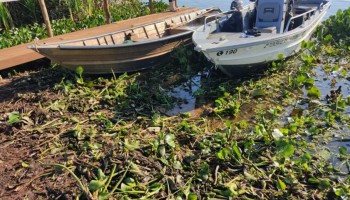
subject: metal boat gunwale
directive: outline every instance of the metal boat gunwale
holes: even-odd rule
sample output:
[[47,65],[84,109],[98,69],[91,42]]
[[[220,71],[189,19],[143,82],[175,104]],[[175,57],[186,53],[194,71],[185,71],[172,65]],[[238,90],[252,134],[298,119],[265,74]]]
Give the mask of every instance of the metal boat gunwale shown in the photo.
[[[189,13],[185,13],[178,16],[172,17],[157,21],[149,23],[142,24],[121,30],[120,30],[113,32],[97,35],[89,37],[70,40],[65,40],[56,42],[39,44],[29,45],[28,48],[43,47],[50,47],[56,48],[58,47],[63,48],[59,45],[70,43],[79,42],[81,41],[95,39],[101,37],[109,36],[114,34],[121,33],[133,30],[134,29],[140,28],[151,25],[155,25],[158,23],[166,22],[166,20],[171,20],[175,18],[178,18],[182,16],[186,16],[190,14],[191,13],[197,13],[197,16],[193,19],[188,20],[190,21],[185,22],[177,27],[173,28],[168,28],[164,30],[177,29],[185,29],[187,24],[195,21],[199,15],[204,13],[206,10],[207,12],[211,10],[217,9],[219,8],[214,7],[210,7],[210,8],[194,11]],[[134,44],[144,42],[144,43],[149,41],[156,40],[168,39],[174,37],[179,36],[180,32],[179,34],[170,35],[162,37],[151,39],[146,38],[146,39],[130,44],[123,44],[103,45],[106,46],[111,46],[115,47],[119,45],[122,46],[127,46],[127,45],[131,46]],[[187,32],[192,32],[195,30],[191,30],[189,28]],[[103,46],[101,45],[90,45],[93,46]],[[84,46],[76,46],[79,47],[86,47]],[[68,44],[67,47],[69,46]]]
[[[174,34],[176,35],[171,35],[159,38],[151,39],[146,39],[128,44],[121,44],[105,45],[83,46],[65,45],[59,45],[58,47],[63,50],[72,49],[82,49],[80,50],[89,49],[104,49],[120,47],[130,47],[142,45],[147,44],[162,42],[168,40],[190,34],[194,31],[190,30],[189,30],[182,33]],[[57,46],[46,46],[49,48],[57,48]]]

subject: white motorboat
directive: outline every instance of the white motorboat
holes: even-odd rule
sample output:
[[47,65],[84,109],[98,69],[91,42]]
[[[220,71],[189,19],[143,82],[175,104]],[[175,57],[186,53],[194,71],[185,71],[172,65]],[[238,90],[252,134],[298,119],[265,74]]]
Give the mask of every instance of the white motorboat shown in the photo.
[[[329,0],[258,0],[258,2],[252,2],[239,11],[234,9],[223,14],[209,16],[205,21],[203,26],[199,27],[192,36],[193,43],[195,44],[195,50],[201,52],[213,63],[227,75],[232,76],[243,71],[253,69],[254,66],[261,66],[269,62],[280,59],[280,53],[285,57],[291,56],[300,50],[301,44],[303,40],[308,41],[312,33],[319,24],[330,6]],[[210,18],[217,18],[210,22],[206,21]]]

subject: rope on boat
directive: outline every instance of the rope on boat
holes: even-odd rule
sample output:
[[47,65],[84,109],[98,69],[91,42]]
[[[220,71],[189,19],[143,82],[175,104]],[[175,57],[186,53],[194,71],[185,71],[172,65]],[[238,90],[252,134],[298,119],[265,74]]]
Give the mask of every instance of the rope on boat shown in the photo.
[[36,51],[39,52],[37,48],[37,42],[40,40],[36,37],[35,36],[34,42],[34,46]]

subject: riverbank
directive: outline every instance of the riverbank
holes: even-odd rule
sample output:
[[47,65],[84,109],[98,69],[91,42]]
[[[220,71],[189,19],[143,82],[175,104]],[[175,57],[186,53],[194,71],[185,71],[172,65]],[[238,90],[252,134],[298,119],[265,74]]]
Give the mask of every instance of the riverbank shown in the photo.
[[[83,76],[79,73],[71,73],[55,67],[34,71],[12,73],[11,78],[0,80],[0,181],[4,183],[0,191],[0,199],[26,198],[31,199],[53,199],[58,198],[73,199],[78,196],[90,199],[104,198],[127,199],[229,199],[345,199],[350,196],[349,161],[349,94],[350,43],[346,40],[349,26],[341,20],[348,18],[350,10],[333,18],[319,34],[318,43],[304,43],[302,52],[296,56],[271,65],[266,71],[237,79],[229,79],[211,66],[203,57],[190,49],[177,48],[170,63],[162,68],[126,75],[112,75],[108,77],[93,77]],[[170,115],[167,111],[177,106],[181,107],[189,102],[189,98],[170,95],[180,86],[196,100],[196,109],[191,112]]]

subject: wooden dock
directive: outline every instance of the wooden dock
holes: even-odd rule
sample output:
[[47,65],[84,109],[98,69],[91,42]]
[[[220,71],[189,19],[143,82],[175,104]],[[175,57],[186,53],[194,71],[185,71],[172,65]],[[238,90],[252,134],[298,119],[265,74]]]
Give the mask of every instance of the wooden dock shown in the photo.
[[[137,26],[168,18],[184,13],[193,11],[198,10],[198,8],[188,7],[180,7],[177,12],[166,12],[158,13],[131,19],[120,21],[114,23],[88,29],[78,31],[61,35],[56,36],[38,41],[38,43],[56,42],[95,36],[98,35],[125,29],[135,26]],[[34,44],[34,41],[32,42],[4,49],[0,49],[0,70],[6,69],[12,67],[33,61],[43,58],[44,56],[32,50],[27,48],[27,46]]]

